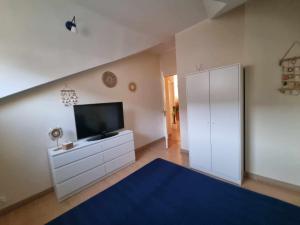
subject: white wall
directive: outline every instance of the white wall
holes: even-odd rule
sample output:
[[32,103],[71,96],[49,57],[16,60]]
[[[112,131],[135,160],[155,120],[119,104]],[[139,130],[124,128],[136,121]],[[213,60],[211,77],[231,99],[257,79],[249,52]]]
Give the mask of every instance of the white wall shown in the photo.
[[[53,0],[49,1],[31,0],[24,1],[16,0],[1,0],[0,15],[1,15],[0,44],[0,98],[10,95],[47,82],[101,65],[105,64],[141,51],[159,43],[158,39],[133,30],[125,26],[119,24],[97,13],[93,10],[90,10],[71,0]],[[68,31],[65,27],[65,22],[72,19],[76,15],[78,30],[77,34]]]
[[[47,155],[47,147],[56,145],[48,137],[49,128],[59,125],[64,129],[64,140],[76,140],[74,116],[72,107],[65,107],[61,102],[60,91],[66,84],[77,91],[79,98],[79,104],[96,103],[118,101],[123,101],[125,117],[125,128],[134,130],[135,146],[139,147],[162,137],[163,133],[161,123],[163,118],[162,109],[162,97],[159,64],[159,57],[148,53],[143,53],[107,65],[83,72],[65,79],[30,90],[20,94],[5,98],[0,104],[0,141],[1,145],[0,156],[0,175],[1,179],[0,194],[6,196],[8,201],[6,205],[1,205],[0,209],[51,187],[51,181],[49,171]],[[117,87],[111,89],[104,86],[102,82],[102,73],[107,70],[114,72],[118,78]],[[137,90],[134,94],[128,90],[128,84],[131,80],[137,83]]]
[[176,57],[176,52],[175,47],[174,49],[167,51],[160,55],[160,66],[161,72],[162,72],[164,76],[174,75],[177,74]]
[[[247,160],[246,162],[247,170],[252,173],[290,183],[300,186],[300,122],[299,118],[300,112],[300,96],[287,96],[279,93],[278,88],[280,87],[281,73],[281,68],[278,64],[279,60],[295,40],[300,41],[300,0],[256,0],[254,1],[249,1],[246,6],[245,23],[245,54],[246,76],[246,88],[247,96],[246,103],[247,112],[246,116],[247,120],[246,151]],[[300,46],[298,46],[292,51],[290,56],[296,55],[300,56]]]
[[206,20],[186,30],[176,34],[176,46],[177,68],[179,87],[180,117],[181,141],[182,148],[188,150],[187,135],[186,94],[185,76],[196,71],[200,67],[202,69],[225,65],[237,63],[241,62],[243,53],[244,21],[244,7],[239,7],[239,8],[217,19],[211,20]]
[[[181,118],[182,148],[188,148],[186,140],[187,135],[186,130],[185,82],[184,75],[196,70],[196,66],[202,64],[202,69],[240,62],[244,64],[246,69],[246,157],[246,170],[251,173],[300,186],[300,162],[299,139],[300,122],[299,117],[300,113],[299,96],[286,96],[279,93],[281,68],[277,65],[279,60],[294,41],[300,39],[299,20],[300,1],[296,0],[251,0],[246,3],[245,10],[241,7],[215,20],[208,20],[176,35],[176,43],[177,65],[179,78],[179,94],[181,105]],[[300,46],[291,54],[300,56]]]

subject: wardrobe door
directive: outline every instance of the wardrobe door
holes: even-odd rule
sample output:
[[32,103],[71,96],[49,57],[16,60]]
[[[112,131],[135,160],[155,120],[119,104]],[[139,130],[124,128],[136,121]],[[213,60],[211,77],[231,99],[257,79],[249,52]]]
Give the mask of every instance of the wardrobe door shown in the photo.
[[212,171],[216,174],[233,181],[239,181],[241,178],[241,142],[242,138],[241,133],[241,119],[240,74],[240,66],[236,65],[220,69],[212,70],[210,72],[210,97],[211,119],[211,134],[212,156]]
[[187,112],[188,124],[189,158],[191,167],[199,170],[210,171],[211,169],[211,156],[210,133],[210,122],[209,99],[209,72],[204,72],[196,75],[188,76],[186,82],[187,80]]

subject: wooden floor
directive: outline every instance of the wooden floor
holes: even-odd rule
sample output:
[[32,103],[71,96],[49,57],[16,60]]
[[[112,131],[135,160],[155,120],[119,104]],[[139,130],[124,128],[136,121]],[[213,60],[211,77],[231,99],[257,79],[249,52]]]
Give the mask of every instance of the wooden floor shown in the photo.
[[[99,182],[83,191],[60,203],[56,199],[54,193],[49,193],[31,202],[0,217],[0,225],[39,225],[44,224],[91,197],[106,189],[151,161],[159,157],[184,166],[188,166],[188,155],[185,153],[181,153],[177,142],[170,143],[169,151],[164,148],[164,142],[159,142],[152,146],[137,152],[137,161],[133,164],[125,168],[113,175]],[[248,189],[274,197],[291,203],[300,206],[300,196],[299,192],[292,191],[270,185],[249,179],[244,182],[243,187]]]

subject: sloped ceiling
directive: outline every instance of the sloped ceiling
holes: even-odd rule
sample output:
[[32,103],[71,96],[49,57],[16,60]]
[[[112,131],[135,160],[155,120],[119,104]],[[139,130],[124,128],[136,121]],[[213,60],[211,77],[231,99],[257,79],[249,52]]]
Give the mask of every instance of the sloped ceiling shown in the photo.
[[[221,0],[225,5],[212,13],[208,9],[217,1],[211,0],[101,0],[20,0],[1,0],[0,13],[1,17],[0,42],[0,98],[8,96],[85,70],[111,62],[149,48],[169,39],[176,33],[209,17],[213,17],[220,12],[224,12],[232,5],[236,6],[244,0]],[[71,18],[76,15],[78,30],[77,34],[69,32],[64,28],[64,23]]]
[[170,35],[180,31],[185,28],[202,20],[207,18],[206,10],[201,0],[108,0],[74,0],[79,4],[97,12],[104,16],[111,19],[120,24],[148,35],[163,38],[169,37]]
[[215,18],[243,4],[247,2],[247,0],[220,0],[216,1],[206,0],[207,2],[205,6],[206,6],[206,10],[209,5],[213,5],[217,2],[225,4],[224,5],[224,6],[215,12],[214,14],[208,15],[210,19],[211,18]]

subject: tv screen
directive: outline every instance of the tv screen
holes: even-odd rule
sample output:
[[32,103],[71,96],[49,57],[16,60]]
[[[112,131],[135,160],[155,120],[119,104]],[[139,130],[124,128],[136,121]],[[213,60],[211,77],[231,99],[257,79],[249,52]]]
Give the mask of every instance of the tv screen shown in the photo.
[[75,105],[74,108],[75,119],[77,135],[77,138],[80,139],[103,134],[115,131],[124,128],[123,106],[122,102],[117,102],[113,103],[92,104],[84,105]]

